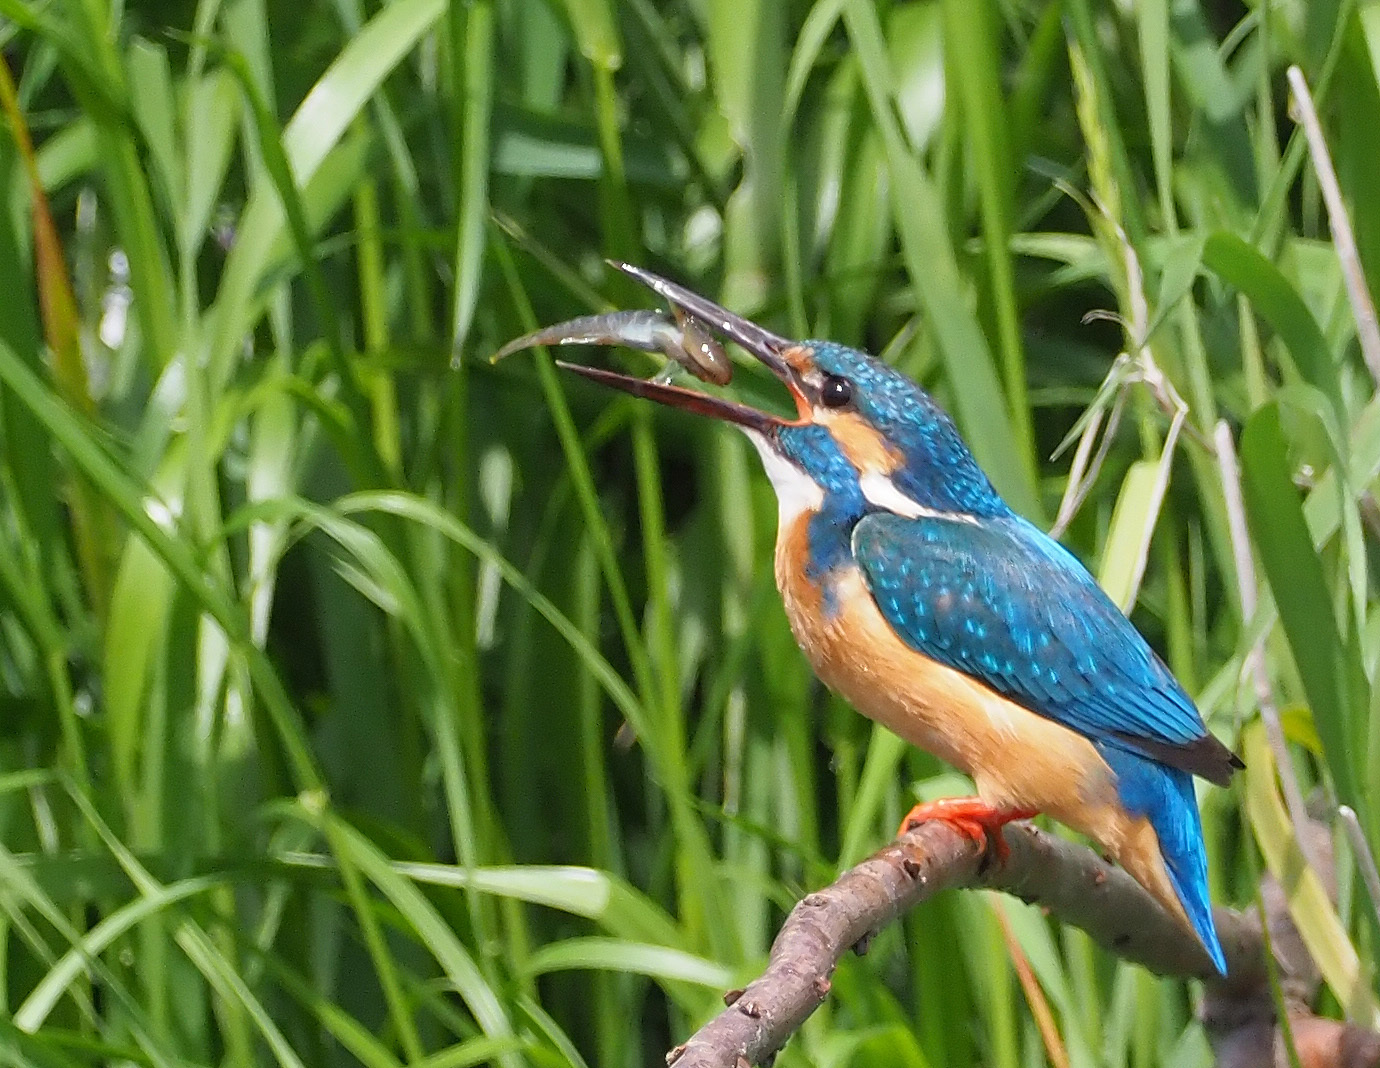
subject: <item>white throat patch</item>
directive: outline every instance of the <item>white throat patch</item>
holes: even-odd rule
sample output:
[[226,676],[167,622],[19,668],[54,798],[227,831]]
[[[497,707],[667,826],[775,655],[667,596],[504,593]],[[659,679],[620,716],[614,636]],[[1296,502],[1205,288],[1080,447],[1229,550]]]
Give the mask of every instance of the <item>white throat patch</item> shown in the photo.
[[907,518],[938,518],[966,522],[976,522],[972,517],[959,513],[940,511],[923,506],[900,490],[890,477],[879,472],[870,471],[860,477],[859,486],[864,498],[873,506]]
[[876,471],[868,471],[859,478],[859,486],[865,499],[874,506],[908,518],[917,518],[931,513],[900,490],[889,476]]
[[775,450],[765,437],[757,431],[744,428],[744,432],[757,450],[778,498],[779,512],[779,529],[783,531],[802,513],[816,511],[823,505],[824,489],[803,471]]
[[[758,452],[778,498],[780,530],[785,530],[791,522],[804,513],[817,511],[823,506],[824,489],[806,473],[778,452],[762,434],[754,430],[742,428]],[[961,513],[942,511],[924,506],[903,492],[888,475],[875,471],[869,471],[859,477],[859,488],[865,500],[874,507],[906,518],[938,518],[961,522],[976,523],[975,518]]]

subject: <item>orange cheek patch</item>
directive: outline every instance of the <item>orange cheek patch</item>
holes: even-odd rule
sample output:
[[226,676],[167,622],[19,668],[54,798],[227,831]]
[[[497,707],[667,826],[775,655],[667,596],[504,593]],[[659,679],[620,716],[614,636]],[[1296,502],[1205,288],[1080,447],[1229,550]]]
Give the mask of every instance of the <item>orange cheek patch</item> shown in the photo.
[[808,346],[800,345],[795,345],[782,352],[781,357],[790,368],[799,375],[803,376],[813,371],[815,367],[812,356],[812,351]]
[[816,413],[817,421],[826,425],[843,453],[858,471],[863,474],[871,472],[889,474],[901,466],[903,457],[890,446],[882,435],[868,424],[855,412],[834,412],[824,409]]
[[[814,371],[812,351],[808,346],[794,345],[781,352],[781,358],[796,378],[802,380]],[[797,425],[805,425],[811,421],[812,409],[808,399],[792,381],[787,383],[797,409]]]

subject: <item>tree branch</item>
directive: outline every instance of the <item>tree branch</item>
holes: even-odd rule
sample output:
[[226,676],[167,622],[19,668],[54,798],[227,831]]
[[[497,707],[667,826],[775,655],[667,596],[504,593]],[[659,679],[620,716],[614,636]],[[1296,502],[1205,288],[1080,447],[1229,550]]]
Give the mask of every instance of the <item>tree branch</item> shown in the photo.
[[[745,989],[726,994],[727,1009],[666,1055],[667,1064],[679,1068],[738,1068],[766,1064],[828,995],[833,971],[848,949],[864,950],[873,934],[905,911],[947,887],[988,888],[1004,891],[1045,908],[1062,922],[1077,926],[1114,954],[1162,975],[1201,978],[1211,982],[1208,1010],[1217,1012],[1224,1026],[1214,1034],[1221,1068],[1268,1062],[1236,1059],[1229,1041],[1266,1022],[1265,1051],[1273,1044],[1273,1017],[1260,921],[1254,914],[1218,908],[1214,914],[1228,963],[1228,977],[1217,980],[1201,947],[1128,875],[1088,849],[1022,823],[1006,827],[1009,859],[984,867],[982,849],[943,822],[931,821],[915,829],[844,874],[830,886],[806,895],[792,910],[774,941],[767,969]],[[1380,1045],[1377,1035],[1306,1014],[1305,1006],[1289,1005],[1295,1037],[1341,1054]],[[1321,1068],[1380,1063],[1332,1058],[1304,1062]],[[1271,909],[1271,932],[1286,938],[1287,911],[1280,894],[1282,924]]]

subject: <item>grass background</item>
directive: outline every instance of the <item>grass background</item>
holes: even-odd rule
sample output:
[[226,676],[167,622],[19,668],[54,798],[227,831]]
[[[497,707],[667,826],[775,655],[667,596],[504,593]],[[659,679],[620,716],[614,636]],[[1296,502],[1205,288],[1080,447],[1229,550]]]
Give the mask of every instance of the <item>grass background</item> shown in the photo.
[[[783,909],[888,838],[913,797],[963,789],[941,766],[878,732],[815,684],[789,635],[770,575],[776,504],[743,440],[559,376],[544,353],[487,363],[502,342],[541,323],[648,301],[602,257],[651,266],[791,336],[825,336],[880,352],[938,394],[1013,505],[1063,535],[1122,601],[1249,767],[1233,789],[1202,794],[1216,897],[1249,905],[1265,867],[1284,874],[1327,980],[1321,1010],[1371,1024],[1377,919],[1335,805],[1351,806],[1362,843],[1380,832],[1380,590],[1373,572],[1380,407],[1313,164],[1290,110],[1284,69],[1296,63],[1315,92],[1363,268],[1380,258],[1380,4],[1358,2],[703,0],[373,0],[141,2],[0,0],[7,133],[0,146],[0,734],[0,1052],[14,1065],[647,1066],[759,967]],[[1015,901],[953,893],[920,909],[839,970],[830,999],[782,1054],[781,1066],[1207,1065],[1212,1059],[1185,986],[1127,967]],[[1329,907],[1291,829],[1310,793],[1338,833],[1341,893]],[[1059,1031],[1043,1040],[1010,962],[1026,957]],[[770,380],[741,367],[737,394],[779,405]],[[644,373],[652,363],[633,354],[591,353]]]

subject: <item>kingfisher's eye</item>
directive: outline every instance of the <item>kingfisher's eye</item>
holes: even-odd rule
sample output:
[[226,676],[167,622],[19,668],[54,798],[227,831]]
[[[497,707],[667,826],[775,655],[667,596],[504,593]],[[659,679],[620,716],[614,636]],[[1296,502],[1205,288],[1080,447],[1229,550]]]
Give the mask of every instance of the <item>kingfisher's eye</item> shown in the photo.
[[850,380],[841,376],[825,374],[820,391],[820,402],[827,408],[842,408],[851,402],[853,395],[853,386]]

